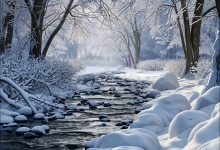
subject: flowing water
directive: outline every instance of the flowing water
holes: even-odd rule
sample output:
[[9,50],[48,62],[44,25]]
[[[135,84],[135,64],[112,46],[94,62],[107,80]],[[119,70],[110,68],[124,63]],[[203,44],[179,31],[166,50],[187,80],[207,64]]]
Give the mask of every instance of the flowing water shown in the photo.
[[[112,104],[112,107],[106,107],[100,106],[96,109],[91,110],[88,105],[77,106],[77,107],[86,109],[84,112],[77,112],[70,116],[65,116],[65,119],[59,119],[51,121],[47,124],[50,128],[50,132],[43,136],[39,138],[31,139],[24,139],[23,136],[15,136],[15,130],[19,127],[4,128],[0,125],[1,130],[0,137],[1,142],[0,149],[15,150],[28,150],[32,149],[37,150],[45,150],[52,149],[57,150],[68,149],[66,144],[77,144],[78,146],[77,150],[81,150],[84,149],[85,142],[93,139],[102,135],[105,135],[111,132],[120,130],[121,126],[115,126],[116,123],[122,120],[132,120],[135,115],[134,111],[136,106],[127,105],[127,101],[128,102],[132,101],[138,97],[128,91],[124,91],[125,86],[124,88],[116,83],[120,81],[113,81],[109,82],[102,82],[100,90],[108,90],[111,86],[115,86],[117,91],[123,95],[117,98],[112,95],[108,94],[108,92],[104,92],[99,95],[91,95],[81,94],[81,97],[76,97],[73,99],[69,99],[64,102],[68,105],[72,104],[76,105],[83,99],[105,102]],[[28,118],[28,123],[22,123],[23,125],[28,127],[32,127],[36,125],[42,125],[41,121],[37,121],[32,119],[33,118]],[[105,122],[106,126],[101,126],[101,122],[99,120],[99,115],[106,115],[112,121],[108,122]],[[5,131],[12,128],[12,133]],[[18,125],[21,126],[21,124]]]

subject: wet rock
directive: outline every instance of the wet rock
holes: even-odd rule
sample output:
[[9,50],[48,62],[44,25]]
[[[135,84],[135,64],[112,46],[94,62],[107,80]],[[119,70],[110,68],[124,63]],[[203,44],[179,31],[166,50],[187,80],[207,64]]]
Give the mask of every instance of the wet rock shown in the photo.
[[38,136],[34,133],[30,132],[26,132],[25,134],[24,132],[24,139],[32,139],[37,137]]
[[133,121],[131,120],[123,120],[121,121],[122,125],[126,125],[128,123],[133,123]]
[[6,129],[6,131],[9,135],[10,134],[14,131],[11,129]]
[[104,107],[108,107],[113,106],[109,103],[104,103],[103,105]]
[[142,107],[138,107],[140,108],[136,108],[135,111],[136,114],[140,113],[142,111]]
[[88,101],[85,99],[81,101],[81,104],[86,105],[88,104]]
[[106,126],[106,123],[101,123],[100,126]]
[[42,126],[46,132],[49,132],[50,131],[50,127],[46,125],[42,125]]
[[120,126],[124,125],[120,122],[119,122],[114,125],[116,126]]
[[97,107],[95,106],[90,106],[89,109],[97,109]]
[[123,129],[128,129],[128,126],[124,125],[120,128]]
[[115,87],[111,87],[110,89],[109,87],[109,91],[115,91],[116,90]]
[[74,149],[78,148],[77,144],[66,144],[66,146],[70,149]]

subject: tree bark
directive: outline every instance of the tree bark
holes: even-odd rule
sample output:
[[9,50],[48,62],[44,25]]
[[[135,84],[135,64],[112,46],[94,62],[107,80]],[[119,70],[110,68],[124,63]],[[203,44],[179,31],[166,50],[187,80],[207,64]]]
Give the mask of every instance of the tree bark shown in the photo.
[[203,9],[204,4],[204,0],[197,0],[196,3],[194,14],[193,21],[192,19],[191,35],[192,47],[194,54],[194,62],[197,62],[198,64],[199,56],[199,47],[200,39],[200,35],[202,20],[202,16],[201,16]]
[[187,51],[186,63],[185,76],[188,72],[189,74],[190,69],[194,64],[192,51],[191,38],[190,30],[189,17],[186,4],[185,0],[181,0],[181,5],[183,13],[184,24],[185,30],[186,47]]
[[[41,56],[42,39],[43,25],[43,18],[45,13],[44,13],[46,5],[46,0],[35,0],[33,5],[33,9],[29,10],[33,12],[31,12],[31,35],[32,37],[30,43],[30,48],[29,55],[32,57],[39,58],[37,57]],[[30,5],[28,0],[26,0],[28,2],[28,6],[30,9]]]

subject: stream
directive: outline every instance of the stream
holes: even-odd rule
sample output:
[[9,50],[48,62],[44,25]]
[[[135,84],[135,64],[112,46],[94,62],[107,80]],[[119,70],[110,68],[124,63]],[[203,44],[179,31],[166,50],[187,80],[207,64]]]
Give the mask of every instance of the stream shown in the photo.
[[[131,92],[123,89],[127,86],[120,86],[117,82],[125,82],[121,80],[111,80],[109,81],[102,81],[100,91],[107,91],[110,87],[114,86],[119,93],[123,93],[121,97],[115,97],[107,92],[97,95],[88,95],[81,93],[80,97],[75,97],[72,99],[67,99],[65,102],[66,105],[74,104],[79,108],[84,108],[86,111],[78,112],[74,112],[73,115],[65,116],[65,119],[59,119],[51,121],[47,124],[50,128],[50,132],[43,136],[38,138],[32,139],[24,139],[23,136],[15,136],[15,130],[23,125],[28,127],[32,127],[36,125],[42,125],[42,121],[38,120],[33,120],[33,117],[29,118],[27,123],[20,123],[18,127],[3,128],[1,124],[0,126],[1,130],[0,137],[1,142],[0,149],[15,150],[32,150],[30,149],[39,150],[46,150],[50,149],[59,150],[64,150],[69,149],[65,144],[77,144],[78,148],[76,150],[85,150],[85,142],[93,139],[100,136],[105,135],[111,132],[120,130],[121,126],[115,126],[116,123],[121,122],[121,120],[132,120],[135,115],[135,107],[141,106],[140,104],[134,105],[128,105],[127,103],[132,101],[136,99],[137,95],[129,93]],[[97,109],[89,109],[89,105],[85,105],[77,106],[77,105],[82,99],[93,100],[103,102],[108,102],[113,106],[109,107],[99,106]],[[100,115],[107,115],[111,122],[105,122],[106,126],[101,126],[102,122],[98,119]]]

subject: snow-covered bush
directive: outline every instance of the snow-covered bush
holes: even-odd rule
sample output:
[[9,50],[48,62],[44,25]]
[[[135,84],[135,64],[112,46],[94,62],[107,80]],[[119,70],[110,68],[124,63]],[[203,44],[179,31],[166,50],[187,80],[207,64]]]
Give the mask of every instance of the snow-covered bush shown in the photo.
[[165,60],[157,59],[151,59],[153,60],[148,60],[142,61],[137,64],[137,68],[142,70],[151,71],[156,71],[163,70],[165,62],[166,62]]
[[185,60],[183,59],[169,59],[171,60],[167,60],[164,64],[165,64],[163,68],[165,71],[173,72],[178,78],[181,74],[184,68],[185,62]]
[[192,70],[194,70],[193,74],[194,74],[197,80],[202,79],[203,77],[203,79],[207,77],[211,71],[212,67],[211,60],[207,59],[200,59],[198,63],[197,62],[197,67],[192,67]]
[[27,86],[32,89],[37,87],[33,87],[35,83],[39,83],[46,84],[45,83],[49,85],[61,88],[66,88],[69,83],[70,83],[72,78],[75,73],[83,69],[83,65],[81,62],[77,61],[73,61],[71,62],[52,59],[35,59],[31,58],[27,59],[20,59],[16,58],[9,53],[5,53],[0,55],[0,76],[6,77],[11,79],[17,84],[24,87]]

